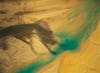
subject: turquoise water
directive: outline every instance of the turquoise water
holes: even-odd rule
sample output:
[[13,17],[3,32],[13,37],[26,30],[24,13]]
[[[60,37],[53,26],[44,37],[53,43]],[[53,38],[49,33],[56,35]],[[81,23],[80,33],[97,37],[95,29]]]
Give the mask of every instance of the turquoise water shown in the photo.
[[92,32],[96,27],[99,20],[99,17],[98,16],[100,12],[100,5],[99,7],[100,1],[98,0],[87,0],[83,2],[80,7],[82,8],[78,9],[78,12],[77,9],[74,11],[73,12],[73,16],[77,14],[82,11],[86,12],[85,13],[85,18],[83,19],[83,23],[81,29],[80,28],[74,36],[70,36],[70,34],[66,33],[67,31],[65,30],[66,32],[60,33],[62,32],[57,32],[56,30],[57,35],[55,35],[62,39],[61,42],[60,40],[58,45],[56,45],[56,46],[53,50],[57,52],[57,54],[53,55],[52,54],[47,57],[49,58],[43,59],[41,56],[41,58],[34,61],[32,62],[34,63],[32,63],[27,66],[22,68],[15,72],[18,73],[36,73],[37,71],[45,66],[55,60],[55,58],[59,56],[59,55],[65,51],[69,51],[67,50],[73,51],[77,50],[78,46],[79,47],[82,40],[82,39],[87,38],[89,37]]

